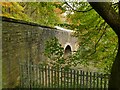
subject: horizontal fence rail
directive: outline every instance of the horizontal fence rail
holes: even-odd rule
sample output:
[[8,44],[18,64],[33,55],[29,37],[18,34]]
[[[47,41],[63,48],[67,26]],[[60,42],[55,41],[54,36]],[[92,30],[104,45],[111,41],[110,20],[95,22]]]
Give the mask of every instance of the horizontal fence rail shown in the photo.
[[99,88],[103,89],[108,88],[108,84],[109,76],[108,74],[104,74],[93,72],[86,72],[81,70],[67,69],[63,68],[53,67],[47,65],[43,65],[27,64],[20,64],[20,80],[21,88]]

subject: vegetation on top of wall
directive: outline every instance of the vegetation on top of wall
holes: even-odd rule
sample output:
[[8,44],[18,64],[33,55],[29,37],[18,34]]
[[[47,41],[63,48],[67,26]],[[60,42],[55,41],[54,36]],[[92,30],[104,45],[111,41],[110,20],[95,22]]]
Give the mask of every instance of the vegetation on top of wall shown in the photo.
[[0,2],[0,5],[2,5],[2,14],[0,16],[3,16],[16,19],[28,21],[37,23],[42,25],[49,26],[53,27],[56,23],[60,23],[61,22],[60,17],[61,17],[60,15],[62,12],[62,10],[57,8],[57,4],[59,3],[51,2]]

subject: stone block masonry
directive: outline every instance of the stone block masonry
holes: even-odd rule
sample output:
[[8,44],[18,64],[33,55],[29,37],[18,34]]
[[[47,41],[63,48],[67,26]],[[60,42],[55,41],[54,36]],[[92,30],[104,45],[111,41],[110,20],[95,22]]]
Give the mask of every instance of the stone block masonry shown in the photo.
[[41,61],[45,61],[46,59],[46,58],[43,53],[44,51],[45,46],[45,42],[51,38],[54,37],[58,38],[59,41],[64,48],[64,50],[67,46],[68,45],[70,46],[72,51],[76,51],[77,49],[77,40],[76,38],[71,36],[71,34],[72,32],[67,31],[58,29],[45,26],[43,26],[33,23],[23,21],[19,20],[12,19],[10,18],[2,17],[2,82],[3,80],[2,87],[5,88],[13,88],[18,85],[17,84],[19,81],[19,65],[22,61],[23,62],[30,60],[34,62],[34,63],[38,63]]

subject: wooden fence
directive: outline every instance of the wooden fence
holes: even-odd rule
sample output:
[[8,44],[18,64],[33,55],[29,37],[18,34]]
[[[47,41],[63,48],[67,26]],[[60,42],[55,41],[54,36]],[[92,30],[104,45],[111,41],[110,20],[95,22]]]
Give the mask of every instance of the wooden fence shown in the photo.
[[87,72],[80,70],[69,69],[61,68],[57,68],[53,67],[55,68],[46,65],[42,65],[26,64],[21,64],[20,67],[20,80],[21,88],[102,88],[107,89],[108,87],[108,83],[109,75],[105,74],[102,74],[94,72]]

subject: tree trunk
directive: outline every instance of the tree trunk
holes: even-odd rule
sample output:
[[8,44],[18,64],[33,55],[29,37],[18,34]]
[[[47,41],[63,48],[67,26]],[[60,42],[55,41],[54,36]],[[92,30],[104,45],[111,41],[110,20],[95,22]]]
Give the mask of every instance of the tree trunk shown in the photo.
[[120,36],[118,39],[119,46],[118,44],[118,50],[114,63],[113,62],[111,74],[109,82],[109,89],[112,88],[119,88],[120,90]]
[[89,0],[88,1],[90,4],[95,10],[108,24],[109,26],[110,24],[110,27],[114,30],[118,37],[118,44],[119,42],[118,48],[118,52],[116,56],[115,61],[113,63],[110,77],[109,84],[109,89],[114,88],[119,88],[120,90],[120,17],[118,13],[117,14],[113,8],[112,8],[110,3],[108,2],[89,2]]

